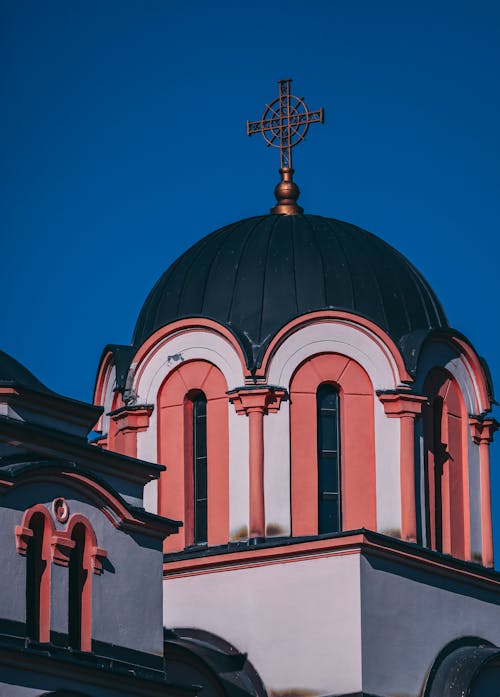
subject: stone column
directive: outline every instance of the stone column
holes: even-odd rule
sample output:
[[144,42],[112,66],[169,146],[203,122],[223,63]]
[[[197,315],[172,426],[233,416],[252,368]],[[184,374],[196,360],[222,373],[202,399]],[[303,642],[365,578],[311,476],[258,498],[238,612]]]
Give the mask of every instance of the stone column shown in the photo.
[[137,432],[146,430],[149,425],[149,420],[153,410],[153,405],[133,405],[122,407],[108,414],[116,424],[115,446],[117,451],[129,457],[137,457]]
[[265,539],[265,511],[264,488],[264,415],[278,411],[281,402],[285,394],[284,389],[258,385],[238,388],[229,392],[229,399],[233,403],[238,414],[247,415],[249,419],[249,509],[250,513],[249,528],[249,539],[251,543],[257,543]]
[[498,429],[498,424],[495,419],[478,416],[470,416],[469,421],[471,428],[472,439],[479,447],[480,487],[481,525],[482,555],[482,562],[484,566],[493,567],[494,563],[491,506],[490,466],[489,455],[489,445],[492,441],[494,432]]
[[423,403],[427,401],[426,397],[404,392],[386,392],[378,395],[386,414],[390,418],[400,418],[400,467],[401,489],[401,536],[404,541],[417,542],[416,490],[415,485],[415,466],[414,425],[415,419],[421,412]]

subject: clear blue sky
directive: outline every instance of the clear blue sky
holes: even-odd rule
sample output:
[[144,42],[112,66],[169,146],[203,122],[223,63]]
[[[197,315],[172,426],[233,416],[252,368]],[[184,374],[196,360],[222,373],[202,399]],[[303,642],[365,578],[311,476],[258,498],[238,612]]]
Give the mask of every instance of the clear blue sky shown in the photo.
[[[265,102],[275,98],[278,78],[294,77],[293,90],[313,108],[325,107],[327,124],[312,128],[306,142],[296,149],[294,162],[305,211],[343,219],[369,229],[402,251],[422,271],[439,295],[452,325],[461,330],[488,360],[500,395],[499,251],[500,125],[500,3],[493,0],[328,0],[275,2],[157,1],[45,1],[3,0],[0,4],[0,110],[2,261],[1,347],[22,361],[53,390],[90,401],[98,359],[105,343],[129,343],[141,304],[159,275],[186,247],[222,224],[267,211],[272,204],[278,165],[277,152],[245,136],[245,120],[260,118]],[[497,557],[500,561],[500,444],[493,447],[493,476]]]

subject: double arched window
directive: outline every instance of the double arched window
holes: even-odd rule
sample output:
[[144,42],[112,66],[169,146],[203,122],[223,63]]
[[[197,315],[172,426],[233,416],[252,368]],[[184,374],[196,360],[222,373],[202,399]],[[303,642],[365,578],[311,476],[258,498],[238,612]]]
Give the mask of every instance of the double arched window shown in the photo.
[[316,397],[317,409],[317,457],[318,479],[318,533],[340,532],[341,528],[341,494],[340,477],[341,473],[340,460],[340,405],[339,390],[331,384],[325,383],[319,386]]
[[68,568],[68,643],[72,648],[83,651],[91,651],[92,573],[100,574],[102,569],[102,561],[106,556],[106,552],[97,546],[97,541],[94,530],[85,516],[73,513],[63,531],[56,530],[52,519],[46,507],[40,504],[32,507],[24,513],[22,524],[16,527],[16,544],[18,552],[26,557],[26,634],[32,640],[42,642],[50,642],[51,562]]

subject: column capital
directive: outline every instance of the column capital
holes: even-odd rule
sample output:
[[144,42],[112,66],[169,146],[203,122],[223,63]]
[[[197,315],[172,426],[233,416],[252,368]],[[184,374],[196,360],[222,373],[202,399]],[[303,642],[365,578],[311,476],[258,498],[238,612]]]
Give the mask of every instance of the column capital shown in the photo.
[[398,418],[407,417],[414,418],[421,413],[423,404],[427,402],[427,397],[408,392],[390,391],[382,392],[378,390],[377,395],[384,407],[385,413],[389,418]]
[[286,395],[286,389],[278,387],[262,385],[256,386],[248,386],[236,388],[228,392],[229,399],[238,414],[247,414],[257,411],[263,413],[275,413],[279,410],[281,403]]
[[118,431],[143,431],[147,429],[149,425],[149,420],[154,408],[153,405],[132,405],[125,406],[110,412],[108,414],[116,424]]
[[471,430],[472,438],[475,444],[480,444],[484,443],[488,444],[492,442],[494,433],[499,428],[499,424],[496,419],[472,415],[468,417]]

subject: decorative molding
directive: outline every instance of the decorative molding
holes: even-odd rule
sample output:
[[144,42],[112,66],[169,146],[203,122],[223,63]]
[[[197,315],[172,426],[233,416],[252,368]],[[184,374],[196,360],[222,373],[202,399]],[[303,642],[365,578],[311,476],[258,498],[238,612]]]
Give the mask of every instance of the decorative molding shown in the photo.
[[493,418],[486,418],[482,416],[470,416],[469,421],[473,442],[479,445],[483,443],[490,444],[493,440],[494,433],[498,430],[500,424]]
[[287,394],[285,388],[265,385],[260,385],[255,388],[250,386],[237,388],[228,392],[229,400],[234,406],[237,413],[247,415],[253,411],[259,411],[262,413],[278,413],[281,403],[286,398]]
[[52,501],[52,510],[54,515],[58,522],[64,523],[68,520],[69,514],[69,506],[66,500],[62,497],[58,497]]
[[396,418],[409,417],[414,418],[421,413],[423,404],[427,402],[427,397],[407,392],[402,392],[388,391],[386,392],[377,392],[377,396],[384,407],[385,414],[390,418]]
[[154,405],[128,405],[112,411],[108,414],[116,424],[118,431],[143,431],[147,429],[149,425],[149,421],[154,408]]
[[105,550],[94,545],[91,547],[90,556],[90,560],[92,572],[97,575],[101,575],[102,573],[103,560],[107,557],[107,553]]
[[19,525],[15,527],[16,546],[17,552],[21,555],[26,556],[29,541],[33,536],[33,531],[29,528],[22,525]]
[[68,567],[69,565],[71,552],[75,545],[74,540],[70,539],[66,533],[57,533],[52,536],[50,541],[51,545],[51,559],[53,563],[59,566]]

